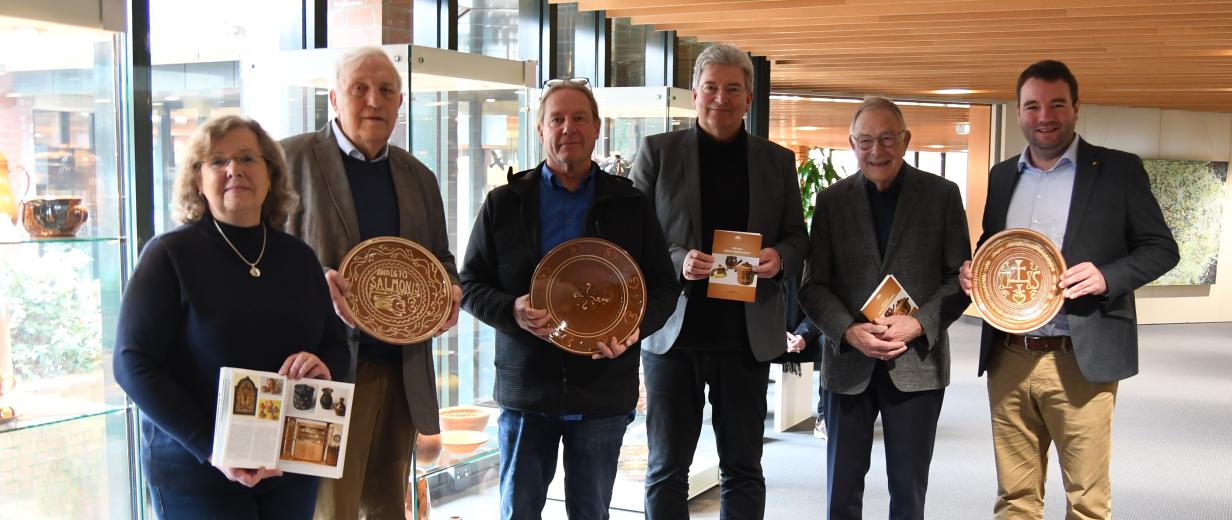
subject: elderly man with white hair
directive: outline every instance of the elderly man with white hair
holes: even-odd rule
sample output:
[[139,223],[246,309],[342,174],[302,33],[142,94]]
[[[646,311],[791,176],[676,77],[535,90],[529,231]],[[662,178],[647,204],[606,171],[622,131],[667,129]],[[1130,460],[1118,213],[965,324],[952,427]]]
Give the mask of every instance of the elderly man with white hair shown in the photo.
[[[348,250],[364,240],[381,236],[399,236],[426,247],[440,260],[454,280],[452,313],[436,334],[440,335],[456,324],[461,293],[449,244],[440,190],[435,175],[407,151],[389,144],[403,99],[401,78],[389,57],[378,47],[363,47],[347,53],[337,64],[335,86],[328,95],[337,117],[319,130],[283,140],[292,185],[301,195],[302,206],[287,219],[286,231],[306,241],[315,251],[327,277],[336,312],[349,326],[355,324],[342,300],[350,288],[336,270]],[[411,455],[416,433],[439,434],[434,369],[430,355],[431,340],[408,346],[389,345],[352,328],[349,335],[352,371],[360,398],[354,402],[343,478],[323,481],[317,498],[316,519],[403,518]]]

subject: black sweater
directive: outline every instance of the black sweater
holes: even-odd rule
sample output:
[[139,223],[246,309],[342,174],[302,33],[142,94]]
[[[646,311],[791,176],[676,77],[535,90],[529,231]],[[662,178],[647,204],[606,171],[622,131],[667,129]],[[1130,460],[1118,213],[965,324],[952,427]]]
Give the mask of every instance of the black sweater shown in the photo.
[[[510,176],[508,184],[490,192],[475,223],[460,275],[463,289],[462,307],[480,320],[496,329],[496,401],[504,408],[554,415],[581,414],[604,415],[626,413],[634,409],[638,396],[638,372],[640,349],[636,344],[615,359],[593,359],[564,351],[518,327],[513,314],[514,299],[528,293],[532,274],[541,259],[539,229],[539,184],[542,165]],[[583,236],[602,238],[621,246],[639,265],[647,286],[647,308],[639,330],[642,339],[661,328],[674,309],[680,287],[656,216],[642,193],[627,179],[601,173],[595,179],[595,195],[587,214]]]
[[[173,460],[181,467],[189,454],[203,464],[211,453],[220,366],[228,366],[276,372],[288,356],[302,350],[316,354],[329,368],[334,380],[348,380],[349,356],[342,323],[334,313],[323,273],[312,250],[298,239],[268,226],[268,237],[259,279],[249,275],[249,268],[224,241],[209,216],[154,238],[145,248],[122,298],[114,357],[114,375],[119,384],[142,411],[143,457],[151,481],[176,478],[162,461]],[[248,260],[256,259],[261,248],[262,227],[242,228],[220,224],[228,237]]]

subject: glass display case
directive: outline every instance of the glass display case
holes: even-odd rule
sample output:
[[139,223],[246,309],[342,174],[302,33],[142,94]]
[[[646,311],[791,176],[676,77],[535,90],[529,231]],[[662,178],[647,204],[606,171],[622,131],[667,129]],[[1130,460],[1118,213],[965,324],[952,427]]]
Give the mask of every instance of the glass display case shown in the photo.
[[125,214],[124,99],[120,95],[125,39],[122,33],[0,17],[0,518],[129,518],[133,505],[125,399],[110,373],[115,327],[130,245]]
[[[526,107],[535,68],[530,63],[417,46],[391,45],[383,47],[403,77],[405,100],[390,143],[407,149],[437,175],[444,202],[451,249],[460,264],[474,221],[488,190],[506,183],[507,173],[529,168],[533,119]],[[432,517],[445,517],[471,511],[491,512],[490,498],[483,494],[496,485],[497,469],[493,392],[495,335],[492,329],[463,312],[456,328],[432,342],[443,428],[448,430],[442,437],[422,438],[415,465],[419,476],[411,490],[423,488],[418,497],[430,497]],[[347,49],[323,49],[247,55],[240,63],[240,110],[258,121],[277,139],[320,129],[333,117],[327,96],[334,79],[334,65]],[[407,501],[418,508],[420,498]]]

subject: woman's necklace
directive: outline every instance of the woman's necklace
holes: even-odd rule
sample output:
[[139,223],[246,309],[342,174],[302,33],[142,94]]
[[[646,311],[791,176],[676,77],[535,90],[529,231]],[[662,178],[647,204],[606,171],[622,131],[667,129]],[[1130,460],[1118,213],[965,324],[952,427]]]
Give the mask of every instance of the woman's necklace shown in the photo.
[[263,234],[261,250],[256,260],[250,263],[238,250],[225,234],[219,225],[216,219],[212,219],[215,227],[228,245],[243,262],[250,266],[249,274],[255,278],[261,277],[261,272],[257,265],[261,260],[265,251],[267,231],[262,222],[262,228]]

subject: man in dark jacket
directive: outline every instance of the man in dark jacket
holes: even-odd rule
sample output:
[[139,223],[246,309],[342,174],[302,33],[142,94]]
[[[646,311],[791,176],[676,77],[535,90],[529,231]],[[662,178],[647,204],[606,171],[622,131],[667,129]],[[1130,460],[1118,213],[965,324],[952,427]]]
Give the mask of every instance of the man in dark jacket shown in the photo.
[[[625,427],[631,421],[638,397],[639,338],[657,331],[670,315],[680,288],[658,221],[645,197],[626,179],[606,174],[590,159],[601,127],[596,100],[584,82],[557,81],[544,90],[537,129],[547,159],[536,168],[511,175],[508,184],[489,192],[474,226],[462,270],[463,308],[497,330],[495,399],[502,408],[499,424],[501,519],[539,519],[549,484],[554,475],[559,444],[564,444],[566,510],[571,519],[606,519]],[[646,285],[646,309],[639,330],[624,338],[611,338],[597,345],[594,356],[580,356],[552,346],[547,340],[558,325],[545,309],[532,309],[528,292],[535,267],[550,250],[561,243],[584,236],[601,238],[619,245],[638,263]]]

